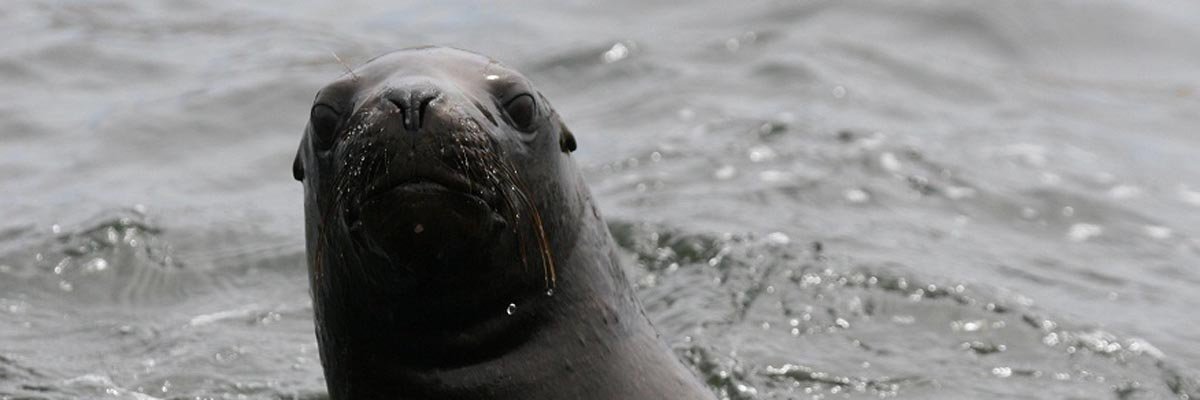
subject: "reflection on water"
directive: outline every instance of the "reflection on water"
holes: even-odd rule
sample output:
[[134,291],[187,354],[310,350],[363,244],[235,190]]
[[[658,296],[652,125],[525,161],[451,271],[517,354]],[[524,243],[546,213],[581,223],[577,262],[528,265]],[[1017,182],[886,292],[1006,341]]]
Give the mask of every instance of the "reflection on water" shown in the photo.
[[290,165],[313,93],[344,70],[332,54],[354,65],[389,49],[431,43],[475,49],[503,60],[532,77],[577,134],[580,161],[625,257],[648,314],[678,354],[724,399],[850,398],[1196,398],[1200,393],[1200,320],[1193,317],[1200,280],[1200,170],[1192,166],[1198,138],[1200,6],[1186,1],[1078,3],[1069,1],[823,1],[564,4],[553,2],[500,5],[459,1],[433,3],[237,4],[230,2],[58,2],[17,0],[0,12],[0,82],[10,95],[0,100],[0,189],[0,398],[322,398],[324,393],[304,272],[300,186],[290,179]]

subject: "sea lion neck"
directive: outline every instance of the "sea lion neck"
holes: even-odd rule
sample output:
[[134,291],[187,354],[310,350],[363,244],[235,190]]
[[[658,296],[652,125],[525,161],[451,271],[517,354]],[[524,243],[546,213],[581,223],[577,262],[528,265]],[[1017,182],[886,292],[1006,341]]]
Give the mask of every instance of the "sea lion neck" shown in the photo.
[[[617,354],[638,353],[624,348],[657,347],[655,335],[633,296],[614,295],[631,291],[611,246],[589,246],[575,249],[564,265],[585,265],[589,267],[562,269],[557,288],[491,307],[488,313],[476,316],[472,323],[451,329],[415,326],[420,305],[410,304],[400,308],[375,301],[366,292],[359,296],[343,293],[340,302],[318,305],[320,322],[318,333],[332,399],[387,398],[523,398],[521,388],[550,385],[590,385],[585,371],[594,368],[610,368],[614,360],[596,356],[586,349],[597,345],[612,346]],[[579,233],[585,243],[612,243],[603,225],[582,224],[591,228]],[[641,360],[621,359],[629,369]],[[456,381],[456,385],[442,385],[443,380]],[[404,392],[412,397],[394,396]],[[335,298],[331,292],[322,298]]]

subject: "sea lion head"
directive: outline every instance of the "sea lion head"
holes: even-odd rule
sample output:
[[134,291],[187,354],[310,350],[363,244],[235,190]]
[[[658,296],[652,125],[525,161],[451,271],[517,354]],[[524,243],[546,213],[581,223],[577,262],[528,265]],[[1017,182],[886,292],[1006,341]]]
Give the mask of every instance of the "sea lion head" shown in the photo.
[[555,255],[568,250],[575,216],[583,214],[586,193],[570,155],[576,141],[549,103],[522,74],[488,57],[456,49],[428,47],[396,51],[371,60],[322,88],[316,96],[293,168],[294,176],[304,184],[309,264],[314,296],[336,288],[379,292],[396,301],[420,299],[420,307],[461,312],[473,302],[490,302],[534,292],[544,293],[555,284]]

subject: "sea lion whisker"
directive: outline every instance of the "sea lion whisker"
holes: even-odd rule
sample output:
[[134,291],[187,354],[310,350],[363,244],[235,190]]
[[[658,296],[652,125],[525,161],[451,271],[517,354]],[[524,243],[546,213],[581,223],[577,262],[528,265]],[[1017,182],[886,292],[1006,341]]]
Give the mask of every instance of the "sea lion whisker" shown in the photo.
[[353,69],[338,56],[335,51],[331,50],[330,49],[330,53],[337,62],[346,69],[346,72],[351,75],[352,79],[357,80],[358,76],[354,73]]
[[497,154],[501,150],[493,142],[492,146],[494,150],[490,152],[484,152],[480,154],[489,161],[484,164],[500,165],[499,170],[493,168],[490,181],[495,185],[494,189],[503,201],[507,217],[512,223],[512,229],[517,239],[517,247],[519,251],[523,270],[528,272],[529,264],[527,244],[530,243],[528,231],[521,229],[521,207],[530,208],[530,204],[527,200],[523,187],[518,187],[517,182],[518,177],[511,172],[515,171]]
[[527,235],[524,231],[520,229],[520,217],[519,204],[512,198],[521,196],[519,192],[514,194],[517,190],[515,186],[512,186],[513,190],[505,190],[498,178],[497,181],[497,190],[502,200],[509,220],[513,222],[511,228],[517,239],[517,246],[520,254],[522,267],[523,271],[528,271],[529,267],[527,245]]
[[540,213],[536,209],[532,209],[532,215],[536,232],[538,234],[539,244],[543,261],[543,269],[546,281],[546,285],[547,289],[552,289],[556,287],[556,276],[555,265],[550,247],[546,236],[544,227]]
[[507,172],[515,190],[517,197],[524,205],[528,212],[532,227],[536,236],[536,244],[543,266],[543,274],[547,289],[553,289],[557,284],[556,270],[552,252],[545,231],[543,220],[523,180],[517,173],[515,167],[508,163],[501,161],[504,167],[500,170]]

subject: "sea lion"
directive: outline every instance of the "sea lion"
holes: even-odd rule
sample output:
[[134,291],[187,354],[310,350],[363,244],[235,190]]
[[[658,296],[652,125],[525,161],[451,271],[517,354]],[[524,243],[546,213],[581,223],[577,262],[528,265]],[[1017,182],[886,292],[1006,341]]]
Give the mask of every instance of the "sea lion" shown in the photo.
[[613,240],[571,155],[577,142],[546,99],[518,72],[484,56],[456,49],[425,47],[385,53],[319,90],[292,170],[304,186],[307,253],[317,339],[331,399],[710,399],[714,396],[663,343],[645,315],[620,265]]

